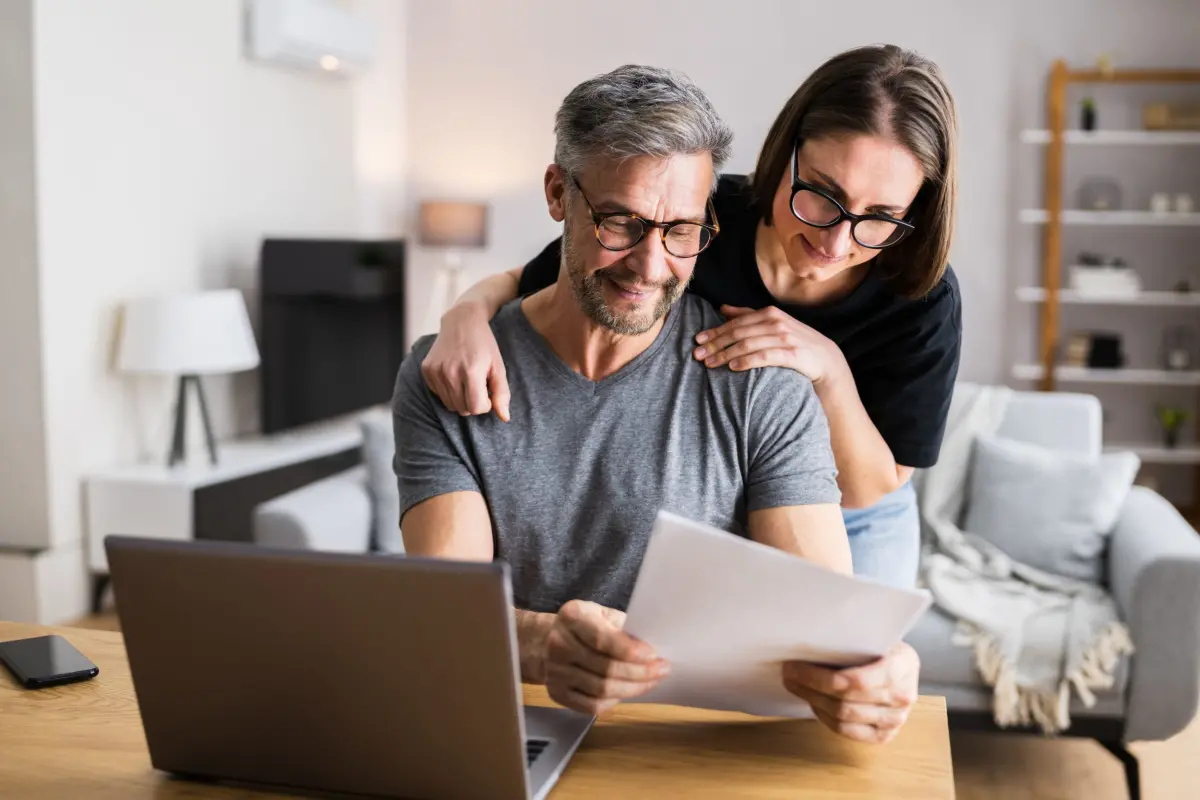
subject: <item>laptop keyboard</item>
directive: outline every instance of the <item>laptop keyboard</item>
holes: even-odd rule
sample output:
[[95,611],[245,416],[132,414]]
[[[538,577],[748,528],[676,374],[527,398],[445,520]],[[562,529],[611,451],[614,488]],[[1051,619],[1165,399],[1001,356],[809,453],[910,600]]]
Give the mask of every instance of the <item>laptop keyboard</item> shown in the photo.
[[540,739],[527,739],[526,744],[527,766],[531,766],[538,757],[550,744],[550,740]]

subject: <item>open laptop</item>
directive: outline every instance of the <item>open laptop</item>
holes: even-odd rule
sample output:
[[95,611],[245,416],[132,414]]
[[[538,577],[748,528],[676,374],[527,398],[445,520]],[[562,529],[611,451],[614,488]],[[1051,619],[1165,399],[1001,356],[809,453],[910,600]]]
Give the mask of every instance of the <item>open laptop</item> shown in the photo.
[[185,777],[285,787],[308,791],[413,798],[543,798],[548,793],[594,720],[566,709],[523,707],[509,573],[506,564],[271,549],[248,544],[162,541],[110,536],[104,541],[137,698],[153,767]]

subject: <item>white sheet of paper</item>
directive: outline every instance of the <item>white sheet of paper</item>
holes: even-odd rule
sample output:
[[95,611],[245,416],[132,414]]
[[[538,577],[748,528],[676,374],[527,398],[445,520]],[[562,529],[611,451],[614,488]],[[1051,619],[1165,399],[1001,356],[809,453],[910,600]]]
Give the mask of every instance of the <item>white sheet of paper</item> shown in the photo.
[[902,590],[861,578],[844,576],[777,549],[664,512],[658,514],[627,610],[626,631],[650,644],[671,666],[671,673],[655,689],[631,702],[659,703],[744,712],[760,716],[813,717],[809,704],[789,693],[782,684],[782,663],[789,659],[841,666],[862,665],[882,655],[904,637],[931,602],[925,590]]

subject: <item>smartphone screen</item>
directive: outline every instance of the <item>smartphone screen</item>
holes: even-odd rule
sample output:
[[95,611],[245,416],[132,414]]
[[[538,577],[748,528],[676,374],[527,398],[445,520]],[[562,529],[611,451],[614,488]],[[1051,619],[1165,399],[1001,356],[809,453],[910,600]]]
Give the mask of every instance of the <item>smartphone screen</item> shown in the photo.
[[51,635],[0,643],[0,658],[23,684],[28,687],[60,683],[92,677],[98,673],[98,668],[63,637]]

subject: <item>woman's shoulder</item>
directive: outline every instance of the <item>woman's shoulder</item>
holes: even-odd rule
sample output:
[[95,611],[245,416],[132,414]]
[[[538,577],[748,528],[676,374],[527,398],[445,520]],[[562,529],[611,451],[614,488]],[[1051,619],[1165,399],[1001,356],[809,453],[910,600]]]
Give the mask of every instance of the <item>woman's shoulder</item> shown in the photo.
[[840,308],[838,315],[839,325],[848,324],[852,330],[839,343],[843,348],[859,354],[890,352],[912,353],[914,347],[922,350],[932,346],[940,348],[957,346],[961,338],[961,300],[957,277],[948,265],[939,282],[928,292],[918,297],[906,296],[893,289],[882,275],[872,275],[872,287],[862,287],[862,296]]
[[749,178],[745,175],[722,174],[712,198],[713,206],[720,231],[709,250],[702,254],[697,267],[721,271],[730,270],[740,271],[746,268],[746,251],[753,246],[760,218],[751,194]]
[[750,177],[746,175],[730,173],[723,173],[720,177],[715,191],[713,195],[713,203],[723,227],[725,223],[723,217],[730,216],[731,222],[735,219],[739,221],[748,216],[757,217],[752,191],[752,185]]
[[928,295],[926,302],[931,306],[931,310],[936,318],[942,322],[957,329],[961,329],[961,312],[962,304],[960,288],[956,275],[952,266],[948,264],[940,281]]
[[720,231],[710,247],[702,253],[697,260],[688,290],[706,299],[717,307],[726,304],[759,308],[770,304],[772,299],[758,279],[754,259],[754,243],[759,219],[751,199],[749,179],[743,175],[723,174],[713,195],[713,205]]
[[961,295],[957,277],[951,265],[947,265],[941,278],[930,291],[920,297],[906,297],[896,294],[893,299],[895,306],[906,311],[908,316],[921,317],[940,322],[953,322],[959,320],[961,313]]

